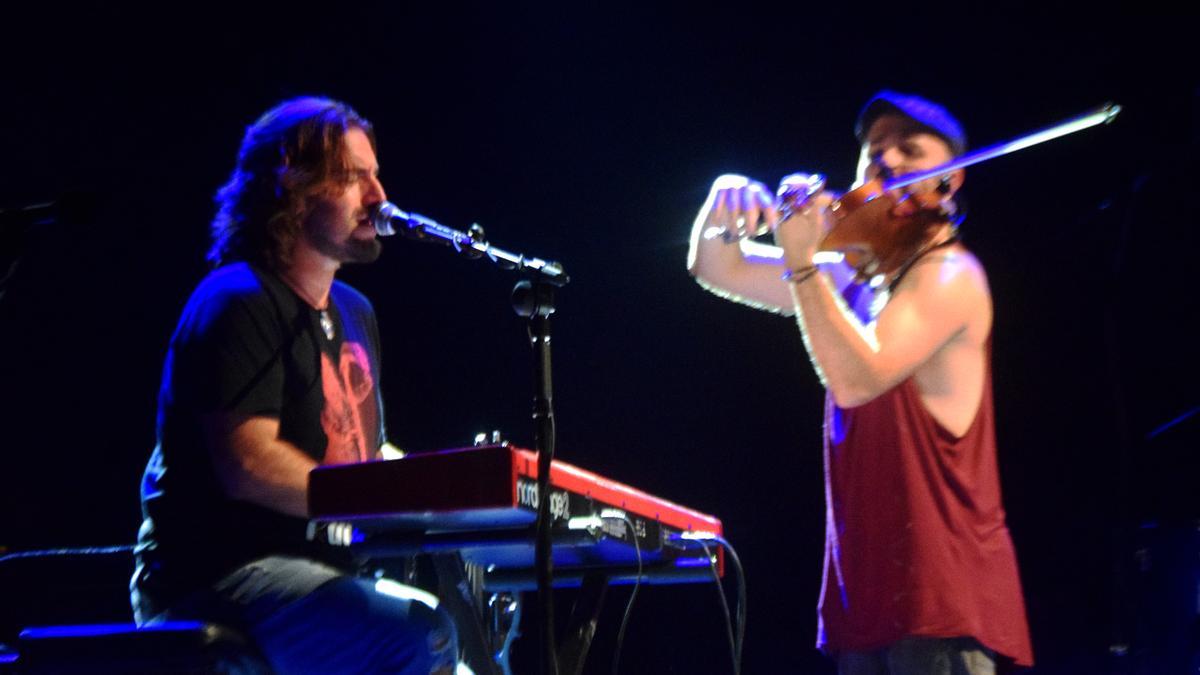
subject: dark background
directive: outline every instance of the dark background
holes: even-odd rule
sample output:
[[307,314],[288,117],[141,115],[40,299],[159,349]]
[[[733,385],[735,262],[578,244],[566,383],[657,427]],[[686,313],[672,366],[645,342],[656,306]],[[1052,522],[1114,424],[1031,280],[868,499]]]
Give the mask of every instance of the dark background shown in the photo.
[[[329,6],[319,11],[146,11],[44,7],[11,20],[0,53],[0,208],[45,201],[77,189],[100,197],[94,218],[24,233],[19,265],[0,299],[0,500],[0,545],[10,552],[45,547],[130,543],[138,525],[137,483],[153,441],[155,397],[166,344],[183,301],[203,274],[213,191],[227,179],[244,126],[285,96],[316,93],[346,100],[375,123],[388,198],[460,230],[477,221],[497,246],[563,262],[572,277],[554,320],[554,372],[559,458],[722,518],[749,576],[746,672],[829,672],[812,647],[823,541],[821,392],[792,321],[727,303],[700,290],[683,268],[689,226],[716,174],[739,171],[771,183],[792,170],[823,171],[837,187],[851,183],[857,152],[851,126],[861,104],[880,87],[923,93],[957,113],[976,148],[1047,125],[1111,100],[1126,107],[1116,122],[968,170],[966,240],[988,269],[996,307],[994,358],[1001,466],[1010,526],[1020,560],[1039,673],[1166,672],[1182,665],[1196,608],[1194,451],[1200,445],[1195,344],[1197,77],[1186,17],[1057,22],[1031,12],[1001,20],[968,15],[840,17],[814,10],[629,8],[578,2],[570,8]],[[412,451],[466,445],[476,431],[499,429],[523,446],[531,444],[529,353],[523,324],[508,309],[510,276],[436,248],[393,239],[378,263],[342,275],[375,301],[383,333],[387,419],[393,441]],[[720,609],[711,588],[682,586],[645,588],[635,607],[622,660],[628,672],[727,672]],[[606,673],[626,589],[611,594],[589,670]],[[536,616],[530,615],[514,662],[534,672]],[[10,607],[22,606],[26,586],[7,591]]]

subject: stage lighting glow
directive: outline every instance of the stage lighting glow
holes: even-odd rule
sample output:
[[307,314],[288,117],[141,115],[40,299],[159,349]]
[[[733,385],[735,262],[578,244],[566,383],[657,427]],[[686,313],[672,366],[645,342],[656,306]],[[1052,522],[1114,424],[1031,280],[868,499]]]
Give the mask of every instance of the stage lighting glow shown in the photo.
[[439,599],[432,594],[420,589],[405,585],[389,579],[384,578],[376,581],[375,590],[380,593],[401,599],[420,602],[426,605],[432,609],[436,609],[440,603]]

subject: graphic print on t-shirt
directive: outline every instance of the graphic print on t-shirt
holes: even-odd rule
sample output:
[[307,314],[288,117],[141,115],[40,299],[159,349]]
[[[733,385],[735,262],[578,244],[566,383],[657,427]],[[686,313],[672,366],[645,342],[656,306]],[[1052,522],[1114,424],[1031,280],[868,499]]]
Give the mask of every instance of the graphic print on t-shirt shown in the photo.
[[334,464],[360,462],[372,458],[375,451],[374,430],[378,428],[376,400],[374,393],[374,383],[366,350],[359,343],[347,341],[341,344],[339,363],[335,365],[328,353],[321,353],[322,381],[325,403],[320,422],[328,439],[323,464]]

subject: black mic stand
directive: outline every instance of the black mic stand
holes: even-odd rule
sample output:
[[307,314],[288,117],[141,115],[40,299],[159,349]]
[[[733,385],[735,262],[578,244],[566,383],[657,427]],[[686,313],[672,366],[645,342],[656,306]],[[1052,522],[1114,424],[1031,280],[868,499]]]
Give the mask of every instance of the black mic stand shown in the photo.
[[550,315],[555,311],[553,286],[540,280],[524,279],[513,288],[512,303],[517,315],[530,319],[529,336],[534,352],[534,384],[533,411],[535,442],[538,459],[538,507],[535,541],[535,565],[539,608],[541,612],[541,649],[543,668],[544,675],[558,675],[553,596],[552,522],[549,496],[551,467],[555,449],[555,430],[552,403],[552,378],[550,336]]
[[555,312],[554,287],[566,285],[570,280],[560,264],[506,251],[488,243],[482,228],[476,223],[466,233],[447,227],[419,214],[405,212],[386,201],[376,207],[371,219],[381,237],[397,233],[414,240],[441,243],[472,259],[487,258],[503,269],[514,270],[526,277],[517,283],[512,293],[512,305],[518,315],[529,319],[529,337],[535,351],[533,369],[535,387],[533,409],[535,448],[538,458],[538,507],[535,538],[535,566],[539,607],[542,615],[541,637],[542,675],[558,675],[559,667],[556,646],[553,595],[552,521],[549,496],[551,467],[555,448],[555,430],[552,406],[552,383],[549,316]]

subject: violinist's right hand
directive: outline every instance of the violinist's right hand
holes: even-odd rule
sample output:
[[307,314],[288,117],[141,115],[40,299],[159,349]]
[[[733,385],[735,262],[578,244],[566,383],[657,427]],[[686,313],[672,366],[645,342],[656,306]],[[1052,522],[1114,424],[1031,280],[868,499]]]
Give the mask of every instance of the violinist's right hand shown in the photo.
[[699,217],[702,222],[702,235],[706,240],[721,236],[727,243],[764,233],[778,223],[779,213],[775,195],[760,182],[735,174],[725,174],[715,180]]

